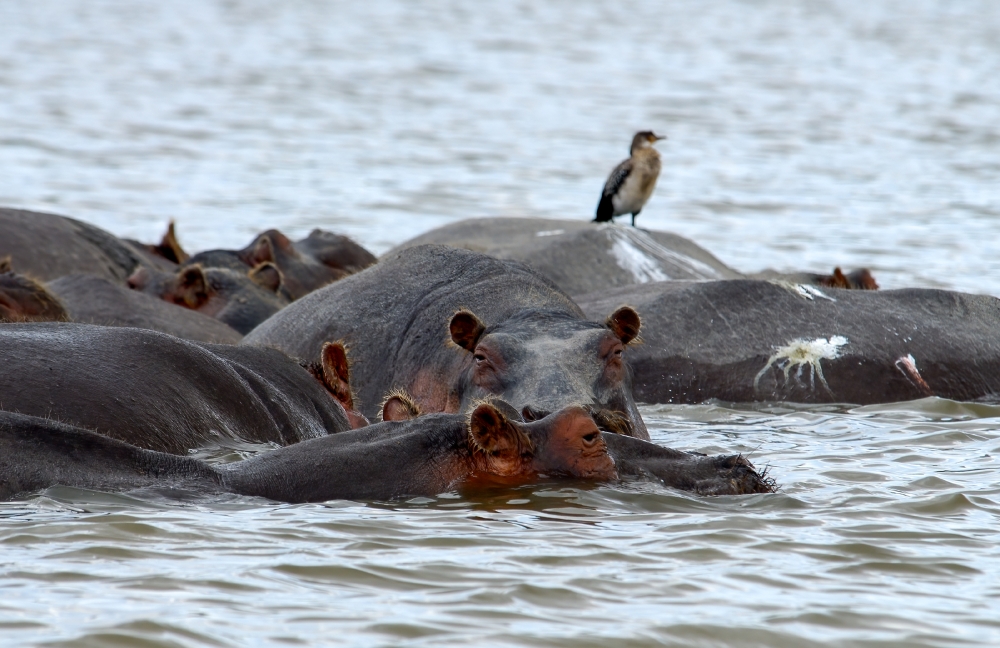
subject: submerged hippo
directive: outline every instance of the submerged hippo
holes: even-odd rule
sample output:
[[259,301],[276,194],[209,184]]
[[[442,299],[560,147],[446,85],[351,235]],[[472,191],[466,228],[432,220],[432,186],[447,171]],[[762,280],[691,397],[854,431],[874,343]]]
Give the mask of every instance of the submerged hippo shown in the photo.
[[596,224],[584,221],[529,218],[480,218],[451,223],[407,241],[388,253],[424,244],[442,244],[484,253],[498,258],[522,261],[551,280],[568,294],[575,295],[598,291],[609,293],[618,288],[652,281],[725,279],[742,277],[740,273],[728,267],[710,253],[689,240],[671,233],[651,231],[615,224]]
[[[336,499],[387,499],[438,494],[468,483],[522,484],[543,478],[567,477],[576,479],[609,480],[618,476],[600,431],[582,408],[570,407],[533,423],[512,422],[497,405],[482,402],[467,416],[440,414],[403,422],[386,422],[269,451],[242,461],[212,467],[195,459],[146,450],[75,427],[40,418],[0,411],[0,499],[57,485],[116,491],[148,487],[175,487],[212,492],[224,491],[288,502],[315,502]],[[141,418],[133,423],[139,429],[143,424]]]
[[493,395],[520,409],[528,405],[553,411],[570,404],[585,404],[625,413],[632,435],[649,438],[631,395],[629,368],[625,360],[626,348],[639,334],[639,316],[630,307],[613,308],[602,316],[603,323],[588,321],[569,297],[541,275],[522,264],[445,246],[429,245],[402,250],[370,268],[302,298],[275,315],[245,337],[241,344],[272,346],[296,357],[312,357],[326,340],[343,340],[352,355],[352,382],[359,396],[361,411],[374,418],[384,394],[397,387],[409,391],[424,412],[465,412],[474,400]]
[[[607,450],[614,462],[619,479],[657,481],[669,487],[705,495],[731,495],[772,492],[777,488],[774,480],[755,470],[753,465],[741,455],[722,455],[711,457],[696,453],[683,452],[614,432],[602,431]],[[407,393],[401,390],[386,396],[381,415],[382,420],[402,421],[415,419],[422,415],[419,407]],[[514,421],[532,421],[544,419],[548,414],[529,407],[522,412],[508,412],[507,416]],[[607,420],[607,411],[590,410],[595,424],[602,430],[616,430],[620,427],[612,420]]]
[[598,294],[577,298],[584,311],[592,315],[624,300],[642,311],[644,344],[630,350],[635,398],[641,401],[694,403],[714,398],[734,402],[783,400],[810,403],[835,402],[872,404],[934,396],[960,400],[1000,400],[1000,300],[994,297],[926,289],[878,291],[825,288],[781,282],[738,280],[722,282],[667,282],[637,286],[609,296]]
[[141,292],[133,290],[95,275],[74,274],[49,282],[46,288],[64,305],[70,320],[81,323],[150,329],[194,341],[235,344],[243,337],[236,330],[221,321],[196,311],[181,307]]
[[377,258],[348,237],[316,229],[305,238],[294,242],[277,229],[268,230],[257,236],[246,248],[239,250],[208,250],[189,256],[177,242],[172,222],[159,246],[149,246],[149,250],[157,250],[166,258],[186,266],[200,265],[205,268],[224,268],[245,274],[262,263],[272,263],[282,274],[284,287],[290,299],[296,299],[323,286],[375,263]]
[[[51,418],[91,430],[145,448],[177,454],[230,439],[284,445],[349,429],[352,425],[345,410],[352,407],[346,359],[341,345],[328,345],[311,357],[320,359],[321,368],[310,371],[276,350],[194,343],[149,330],[73,324],[36,323],[0,325],[0,409]],[[353,423],[363,424],[359,416]]]
[[265,262],[247,272],[215,267],[204,268],[199,264],[182,266],[173,273],[152,271],[146,267],[140,267],[128,279],[129,287],[165,301],[209,316],[229,326],[241,334],[245,334],[290,302],[290,297],[284,289],[283,276],[274,264]]
[[0,258],[11,256],[15,270],[40,281],[49,281],[65,275],[80,272],[94,274],[116,282],[123,282],[141,265],[167,270],[174,266],[169,261],[141,247],[119,238],[99,228],[65,216],[23,210],[0,208]]

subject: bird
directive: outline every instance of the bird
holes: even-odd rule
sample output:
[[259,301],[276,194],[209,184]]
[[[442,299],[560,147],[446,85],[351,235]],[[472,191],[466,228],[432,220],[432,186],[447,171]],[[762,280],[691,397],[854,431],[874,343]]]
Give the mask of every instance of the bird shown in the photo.
[[667,138],[663,136],[657,136],[653,131],[639,131],[633,138],[630,150],[630,157],[622,162],[612,171],[605,184],[596,212],[594,222],[610,222],[616,216],[631,213],[633,228],[635,225],[635,219],[653,192],[661,167],[659,153],[652,147],[655,142]]

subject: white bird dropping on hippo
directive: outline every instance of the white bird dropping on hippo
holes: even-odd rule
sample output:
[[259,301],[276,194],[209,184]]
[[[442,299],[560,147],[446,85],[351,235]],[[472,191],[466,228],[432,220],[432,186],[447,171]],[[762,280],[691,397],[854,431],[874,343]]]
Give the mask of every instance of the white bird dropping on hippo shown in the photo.
[[631,213],[633,228],[635,225],[635,219],[652,194],[661,168],[660,156],[653,146],[655,142],[667,138],[663,136],[658,136],[651,131],[642,131],[635,134],[630,149],[630,157],[619,164],[611,173],[606,182],[596,212],[594,222],[610,222],[617,216]]

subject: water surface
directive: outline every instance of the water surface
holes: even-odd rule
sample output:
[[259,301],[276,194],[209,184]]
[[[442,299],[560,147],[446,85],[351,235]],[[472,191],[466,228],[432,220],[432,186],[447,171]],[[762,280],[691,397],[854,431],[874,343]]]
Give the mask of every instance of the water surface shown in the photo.
[[[804,1],[463,3],[341,2],[34,0],[0,5],[0,204],[79,216],[119,235],[154,240],[173,217],[189,250],[242,245],[268,226],[301,236],[315,226],[347,233],[378,253],[430,228],[466,217],[506,215],[589,219],[607,172],[623,157],[635,129],[665,132],[663,175],[638,223],[688,236],[740,271],[870,267],[884,287],[929,286],[1000,295],[1000,3],[981,1]],[[107,494],[61,488],[0,505],[0,634],[4,645],[97,646],[395,645],[626,646],[994,646],[1000,644],[1000,531],[997,463],[1000,408],[932,399],[875,408],[699,405],[643,408],[655,441],[688,450],[748,453],[783,486],[777,495],[701,498],[650,485],[548,484],[489,494],[450,493],[403,502],[289,506],[251,499],[150,492]]]

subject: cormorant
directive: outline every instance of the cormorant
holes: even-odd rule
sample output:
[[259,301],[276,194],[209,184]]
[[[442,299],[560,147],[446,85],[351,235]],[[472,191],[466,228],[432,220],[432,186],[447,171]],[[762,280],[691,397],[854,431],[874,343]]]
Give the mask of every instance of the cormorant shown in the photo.
[[596,213],[595,222],[611,222],[615,216],[631,213],[633,228],[635,224],[635,219],[653,192],[661,167],[659,153],[652,147],[655,142],[665,138],[657,135],[651,131],[640,131],[634,136],[630,149],[630,158],[623,161],[613,170],[605,184]]

